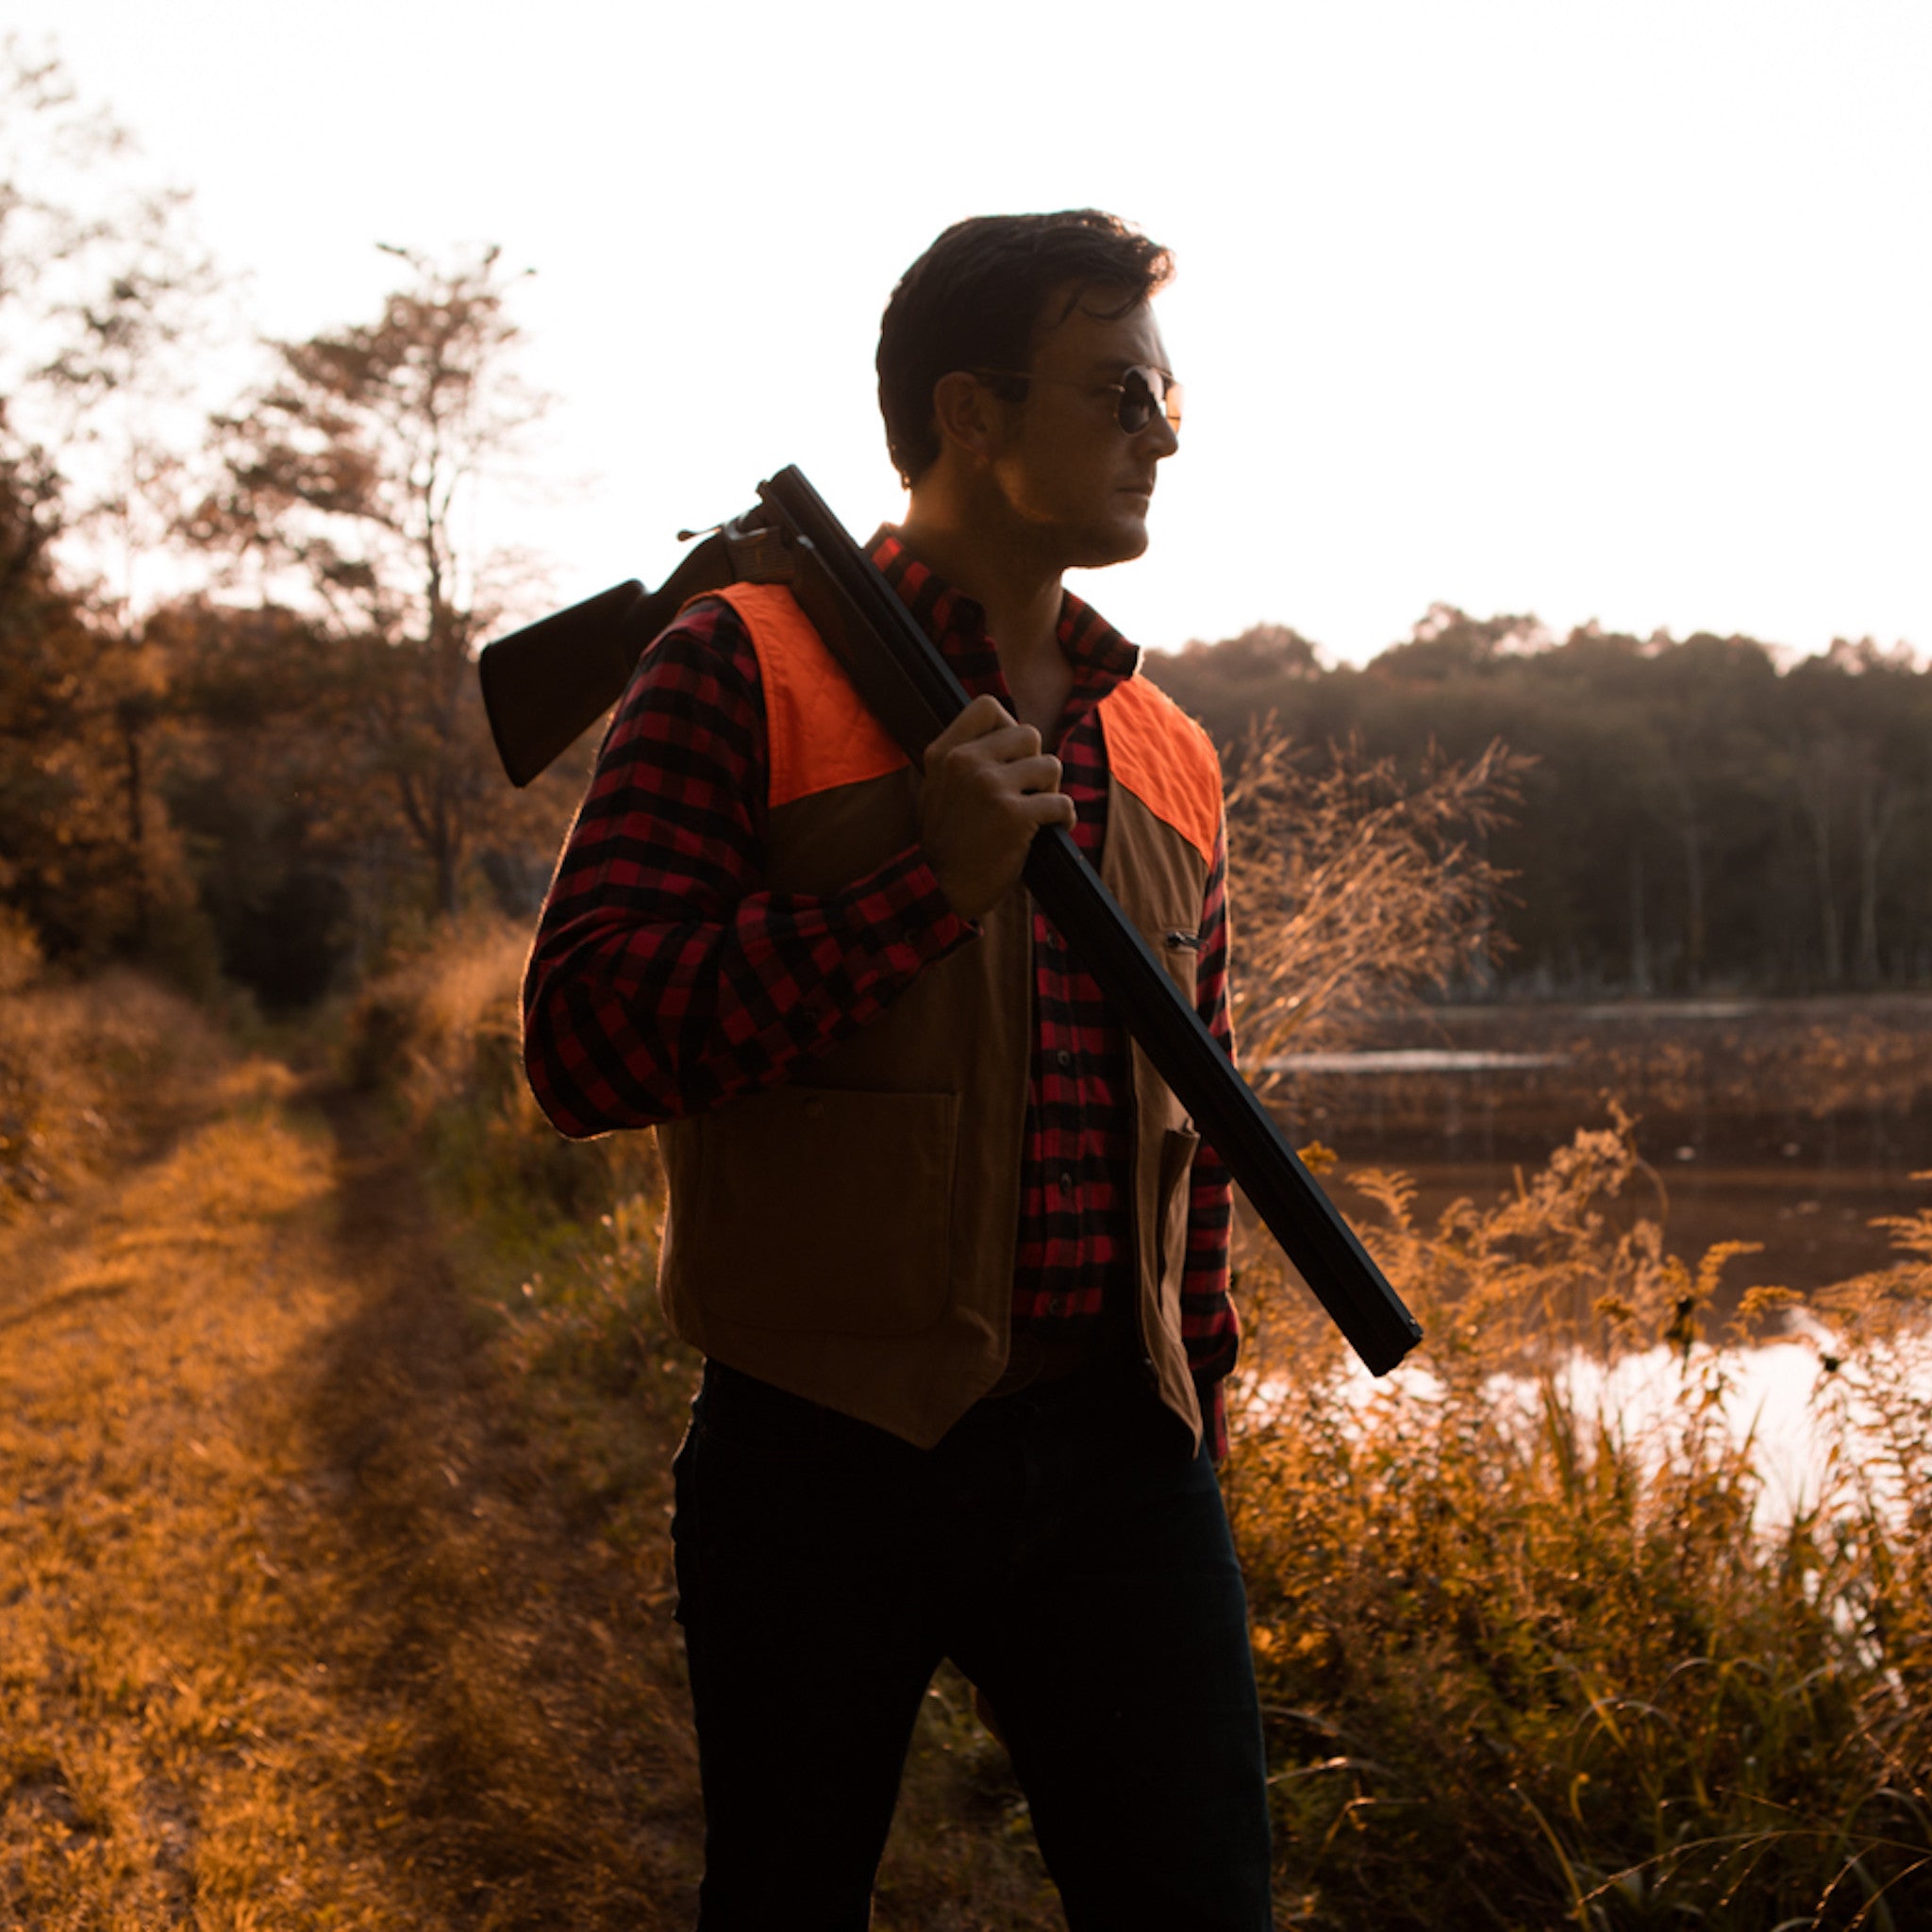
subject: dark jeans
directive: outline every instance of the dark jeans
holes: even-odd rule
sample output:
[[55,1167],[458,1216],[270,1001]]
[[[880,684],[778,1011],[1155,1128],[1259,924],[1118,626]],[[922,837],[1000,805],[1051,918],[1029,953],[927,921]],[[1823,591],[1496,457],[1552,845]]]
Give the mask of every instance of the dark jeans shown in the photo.
[[1108,1367],[976,1405],[932,1452],[711,1363],[675,1466],[677,1577],[697,1728],[708,1827],[700,1932],[862,1932],[921,1697],[939,1660],[951,1657],[997,1715],[1073,1932],[1266,1932],[1272,1924],[1265,1764],[1242,1584],[1212,1465],[1130,1369]]

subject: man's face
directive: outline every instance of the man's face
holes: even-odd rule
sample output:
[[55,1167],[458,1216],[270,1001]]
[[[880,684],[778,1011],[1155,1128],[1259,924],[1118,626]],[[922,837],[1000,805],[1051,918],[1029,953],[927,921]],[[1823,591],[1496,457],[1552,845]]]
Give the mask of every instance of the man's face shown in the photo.
[[[1081,304],[1058,321],[1071,291],[1059,291],[1044,307],[1049,325],[1037,339],[1028,373],[1046,379],[1029,382],[1024,401],[1006,406],[1004,433],[991,469],[1023,541],[1039,545],[1057,568],[1103,566],[1140,556],[1148,544],[1146,519],[1158,464],[1177,448],[1176,433],[1158,409],[1145,426],[1130,435],[1118,425],[1119,380],[1127,367],[1150,366],[1168,373],[1167,354],[1147,302],[1111,319]],[[1096,291],[1088,298],[1100,307],[1117,306],[1107,291]]]

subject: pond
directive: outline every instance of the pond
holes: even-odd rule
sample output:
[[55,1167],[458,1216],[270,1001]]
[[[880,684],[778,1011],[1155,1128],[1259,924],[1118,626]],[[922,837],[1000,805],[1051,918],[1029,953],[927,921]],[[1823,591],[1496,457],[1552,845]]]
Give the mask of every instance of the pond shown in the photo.
[[1386,1022],[1348,1051],[1285,1056],[1266,1094],[1292,1141],[1323,1141],[1341,1157],[1330,1189],[1350,1218],[1374,1213],[1347,1185],[1353,1170],[1399,1167],[1418,1181],[1417,1214],[1425,1222],[1458,1196],[1491,1200],[1584,1125],[1606,1125],[1613,1099],[1637,1118],[1637,1145],[1649,1168],[1643,1197],[1624,1203],[1624,1211],[1663,1220],[1672,1249],[1692,1258],[1719,1240],[1757,1240],[1764,1252],[1731,1263],[1726,1278],[1734,1290],[1760,1280],[1808,1291],[1886,1262],[1890,1250],[1874,1218],[1910,1212],[1932,1202],[1932,1182],[1911,1177],[1932,1168],[1932,995],[1442,1007]]

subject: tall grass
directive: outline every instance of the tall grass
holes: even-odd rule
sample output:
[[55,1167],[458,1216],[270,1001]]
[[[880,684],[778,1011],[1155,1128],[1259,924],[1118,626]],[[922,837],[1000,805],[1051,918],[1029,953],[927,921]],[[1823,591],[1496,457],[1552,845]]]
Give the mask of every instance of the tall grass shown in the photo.
[[[1412,1926],[1923,1925],[1932,1904],[1932,1736],[1927,1727],[1928,1556],[1932,1556],[1932,1420],[1923,1314],[1932,1291],[1932,1213],[1901,1219],[1897,1264],[1831,1293],[1813,1407],[1824,1451],[1808,1494],[1766,1526],[1760,1445],[1732,1422],[1745,1348],[1787,1297],[1757,1288],[1719,1333],[1708,1317],[1721,1274],[1751,1251],[1729,1243],[1687,1265],[1647,1220],[1624,1227],[1606,1208],[1638,1175],[1628,1122],[1577,1138],[1499,1204],[1458,1203],[1429,1227],[1415,1224],[1402,1176],[1368,1178],[1379,1223],[1368,1238],[1429,1334],[1416,1366],[1370,1394],[1265,1251],[1250,1250],[1241,1279],[1259,1360],[1225,1483],[1250,1584],[1257,1661],[1267,1707],[1290,1924]],[[1651,1366],[1650,1400],[1632,1404],[1617,1367]]]
[[59,1202],[116,1156],[136,1147],[218,1062],[216,1027],[180,996],[131,973],[116,972],[76,985],[43,978],[38,951],[24,924],[0,907],[0,1226]]
[[[1932,1210],[1897,1219],[1895,1265],[1815,1299],[1810,1323],[1785,1334],[1786,1294],[1750,1288],[1721,1326],[1712,1303],[1726,1275],[1749,1274],[1748,1241],[1685,1259],[1626,1197],[1648,1199],[1629,1122],[1614,1112],[1495,1204],[1462,1202],[1424,1226],[1401,1174],[1357,1176],[1366,1237],[1428,1331],[1412,1369],[1370,1387],[1265,1241],[1242,1238],[1236,1281],[1248,1329],[1236,1442],[1224,1480],[1247,1574],[1268,1729],[1283,1926],[1497,1927],[1910,1927],[1932,1919],[1932,1395],[1924,1318],[1932,1294]],[[662,1198],[646,1135],[568,1148],[537,1117],[516,1069],[513,995],[522,936],[478,931],[372,988],[354,1022],[351,1056],[422,1123],[450,1200],[478,1229],[476,1291],[524,1370],[523,1395],[639,1557],[662,1539],[661,1505],[625,1514],[622,1496],[662,1497],[646,1466],[674,1440],[696,1364],[663,1335],[650,1290]],[[1009,1774],[951,1675],[929,1701],[880,1895],[882,1926],[1057,1924]],[[1736,1419],[1749,1348],[1811,1349],[1819,1463],[1795,1507],[1767,1511],[1763,1447]]]

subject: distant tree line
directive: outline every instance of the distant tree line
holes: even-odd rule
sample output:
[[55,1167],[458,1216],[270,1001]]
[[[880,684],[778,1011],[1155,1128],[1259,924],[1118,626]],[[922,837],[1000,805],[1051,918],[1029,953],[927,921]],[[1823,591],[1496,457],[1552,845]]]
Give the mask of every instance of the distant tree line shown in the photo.
[[1340,746],[1420,768],[1431,748],[1466,762],[1497,740],[1531,761],[1516,774],[1521,799],[1509,821],[1484,834],[1484,858],[1513,876],[1496,902],[1505,983],[1517,991],[1689,993],[1727,987],[1767,991],[1924,986],[1932,981],[1932,681],[1907,652],[1852,641],[1787,666],[1770,646],[1747,637],[1635,638],[1587,625],[1556,641],[1530,617],[1477,618],[1439,605],[1401,641],[1363,665],[1324,668],[1308,640],[1279,625],[1149,658],[1149,674],[1231,747],[1254,720],[1273,713],[1316,769]]

